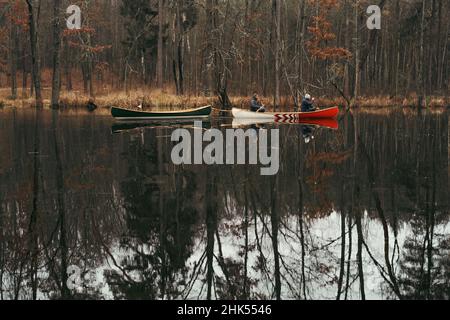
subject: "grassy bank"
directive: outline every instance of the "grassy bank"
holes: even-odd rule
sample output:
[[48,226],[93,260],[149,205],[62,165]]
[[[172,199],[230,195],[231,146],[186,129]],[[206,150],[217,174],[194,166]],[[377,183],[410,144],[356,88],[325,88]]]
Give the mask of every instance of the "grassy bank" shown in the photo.
[[[172,93],[159,90],[146,91],[142,90],[135,90],[128,93],[111,91],[99,94],[94,100],[95,104],[101,109],[107,109],[112,106],[118,106],[122,107],[133,108],[141,104],[147,109],[169,109],[173,110],[200,107],[206,105],[212,105],[217,108],[220,108],[220,103],[216,97],[209,97],[189,95],[178,96]],[[407,97],[391,97],[385,96],[363,97],[354,102],[356,106],[363,108],[410,107],[417,105],[417,96],[411,95]],[[90,98],[77,90],[72,92],[62,92],[61,97],[61,109],[76,109],[85,108]],[[19,98],[14,100],[10,99],[10,90],[7,88],[0,89],[0,107],[9,107],[24,108],[33,106],[34,98],[25,97],[21,98],[21,92],[19,89]],[[427,105],[431,108],[450,107],[450,98],[442,96],[427,97]],[[346,106],[345,100],[341,98],[317,97],[317,104],[322,107],[341,106]],[[250,97],[245,97],[234,96],[230,97],[233,106],[241,108],[248,108]],[[283,97],[281,100],[281,108],[284,110],[291,110],[293,105],[291,97]],[[47,88],[43,90],[44,104],[47,109],[50,105],[50,90]],[[273,97],[262,97],[263,102],[270,110],[273,105]]]

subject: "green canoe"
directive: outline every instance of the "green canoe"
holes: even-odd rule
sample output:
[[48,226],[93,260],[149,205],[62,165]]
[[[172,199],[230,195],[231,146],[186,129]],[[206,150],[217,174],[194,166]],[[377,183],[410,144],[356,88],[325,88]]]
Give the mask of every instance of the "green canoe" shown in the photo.
[[206,106],[199,108],[186,110],[176,111],[142,111],[126,109],[125,108],[113,107],[111,108],[111,112],[112,116],[118,120],[148,120],[175,119],[204,118],[209,117],[212,111],[212,106]]

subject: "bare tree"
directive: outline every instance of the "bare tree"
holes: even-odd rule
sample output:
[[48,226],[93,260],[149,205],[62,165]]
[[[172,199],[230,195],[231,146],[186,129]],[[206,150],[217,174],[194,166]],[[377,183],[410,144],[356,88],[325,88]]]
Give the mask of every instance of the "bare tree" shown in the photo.
[[422,0],[421,25],[420,23],[420,45],[419,64],[418,81],[419,87],[418,104],[419,108],[423,107],[424,103],[426,104],[425,81],[424,70],[425,72],[424,59],[424,47],[425,27],[426,1]]
[[275,19],[274,18],[275,24],[275,55],[275,85],[274,106],[275,111],[280,107],[280,89],[281,57],[281,40],[282,42],[281,35],[281,4],[282,0],[273,0],[273,10],[276,12],[273,12]]
[[159,88],[163,87],[164,76],[163,71],[163,44],[164,22],[164,0],[158,0],[158,36],[157,69],[157,84]]
[[41,82],[40,59],[38,41],[37,27],[37,23],[39,16],[41,4],[40,0],[26,0],[28,11],[28,24],[29,28],[31,49],[32,71],[33,76],[32,77],[34,86],[35,94],[35,101],[36,107],[40,108],[43,107],[43,101],[41,89]]
[[17,60],[19,55],[18,50],[19,43],[18,34],[18,27],[16,22],[13,17],[14,14],[13,9],[13,3],[14,2],[10,1],[10,13],[11,17],[10,22],[10,34],[9,55],[11,79],[11,99],[15,100],[17,97]]
[[359,17],[359,0],[357,0],[355,4],[355,15],[354,19],[355,29],[355,45],[354,43],[355,49],[355,76],[354,95],[354,99],[357,100],[360,93],[359,91],[360,85],[360,69],[358,66],[360,65],[360,61],[359,30],[359,25],[358,21]]
[[60,92],[61,84],[61,53],[61,31],[60,20],[61,0],[54,0],[53,3],[53,58],[53,71],[52,90],[52,94],[51,105],[54,109],[59,107]]

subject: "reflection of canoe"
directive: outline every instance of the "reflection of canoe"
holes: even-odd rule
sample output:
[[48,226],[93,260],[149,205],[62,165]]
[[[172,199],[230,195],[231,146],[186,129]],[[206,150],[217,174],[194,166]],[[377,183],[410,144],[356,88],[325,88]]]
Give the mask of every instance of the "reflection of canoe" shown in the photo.
[[233,118],[232,126],[237,128],[238,127],[242,127],[255,125],[272,124],[275,122],[273,119],[251,119],[239,118],[235,118],[234,120]]
[[327,128],[335,130],[339,129],[339,125],[337,120],[333,118],[324,118],[322,119],[308,119],[292,120],[294,121],[288,120],[289,121],[281,120],[276,120],[277,123],[298,124],[303,125],[308,125],[320,127]]
[[[169,121],[167,122],[123,122],[115,123],[111,129],[112,133],[118,133],[130,131],[141,128],[150,129],[173,128],[185,127],[188,123],[191,128],[193,124],[189,121]],[[208,129],[211,127],[211,123],[208,121],[203,121],[202,123],[203,129]]]
[[150,112],[133,110],[115,107],[111,107],[111,112],[112,116],[118,120],[127,120],[125,121],[133,120],[166,119],[187,119],[202,118],[209,117],[212,111],[212,106],[206,106],[200,108],[178,111],[158,111]]
[[295,121],[303,119],[329,119],[336,118],[339,113],[339,107],[334,107],[311,112],[284,112],[272,113],[268,112],[264,113],[251,112],[246,110],[238,109],[234,108],[232,111],[234,118],[251,119],[272,119],[275,121]]
[[235,128],[255,125],[272,124],[276,123],[279,124],[292,124],[313,126],[317,127],[321,127],[335,130],[339,129],[339,125],[337,119],[311,119],[289,120],[284,120],[262,119],[252,119],[234,118],[232,126]]

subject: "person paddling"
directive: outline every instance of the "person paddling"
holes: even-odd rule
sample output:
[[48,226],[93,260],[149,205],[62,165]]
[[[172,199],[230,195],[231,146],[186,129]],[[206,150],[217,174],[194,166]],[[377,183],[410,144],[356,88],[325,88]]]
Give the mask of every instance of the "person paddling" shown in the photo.
[[266,110],[264,106],[260,101],[259,99],[259,95],[256,93],[255,93],[252,98],[251,103],[251,108],[250,108],[252,112],[262,112],[262,113],[266,112]]
[[301,111],[304,112],[312,112],[317,110],[313,105],[315,100],[316,99],[312,98],[310,94],[306,94],[303,100],[301,107]]

